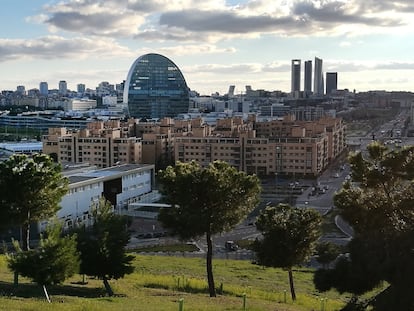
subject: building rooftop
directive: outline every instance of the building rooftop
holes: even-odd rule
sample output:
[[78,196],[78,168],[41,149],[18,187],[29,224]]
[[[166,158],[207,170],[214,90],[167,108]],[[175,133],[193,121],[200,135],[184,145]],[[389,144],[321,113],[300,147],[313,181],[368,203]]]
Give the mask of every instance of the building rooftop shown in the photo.
[[140,168],[146,168],[144,167],[150,168],[154,165],[142,164],[125,164],[121,165],[115,166],[107,168],[98,169],[94,166],[88,167],[85,166],[80,169],[76,169],[72,171],[67,171],[63,174],[69,179],[69,183],[72,184],[86,182],[90,180],[99,179],[104,179],[107,177],[118,175],[123,175],[123,173],[134,170]]
[[74,175],[72,176],[68,176],[69,182],[71,184],[72,184],[85,181],[90,180],[95,178],[97,177],[85,176],[78,176]]
[[42,152],[42,142],[21,142],[19,143],[1,143],[0,145],[0,149],[3,149],[11,152],[18,153],[27,153],[38,152]]

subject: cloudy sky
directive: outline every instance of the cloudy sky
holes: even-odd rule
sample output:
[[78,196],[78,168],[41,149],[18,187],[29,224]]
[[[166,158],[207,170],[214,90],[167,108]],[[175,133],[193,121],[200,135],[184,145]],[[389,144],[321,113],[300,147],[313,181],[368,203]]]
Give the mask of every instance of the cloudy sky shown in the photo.
[[50,89],[57,88],[59,80],[67,80],[69,89],[76,89],[76,84],[85,83],[87,87],[94,88],[101,80],[116,84],[125,80],[129,69],[136,58],[146,53],[155,52],[170,58],[182,71],[190,88],[204,94],[215,92],[226,93],[230,84],[236,85],[236,92],[244,92],[246,84],[255,89],[290,91],[290,63],[292,59],[313,60],[315,56],[323,59],[323,71],[338,71],[338,87],[360,91],[381,89],[414,91],[414,0],[164,0],[1,0],[2,17],[0,21],[0,89],[16,89],[16,85],[25,85],[26,89],[38,88],[41,81],[48,81]]

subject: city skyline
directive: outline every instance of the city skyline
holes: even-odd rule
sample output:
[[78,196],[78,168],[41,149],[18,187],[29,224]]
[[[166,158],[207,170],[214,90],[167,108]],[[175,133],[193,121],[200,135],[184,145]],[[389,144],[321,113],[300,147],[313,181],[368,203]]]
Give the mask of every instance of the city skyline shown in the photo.
[[[230,85],[235,85],[235,94],[244,92],[246,84],[255,89],[291,91],[291,59],[301,59],[303,63],[316,57],[323,59],[323,72],[338,72],[338,88],[360,91],[375,90],[400,91],[414,91],[414,62],[411,53],[414,43],[410,29],[414,23],[414,4],[407,0],[392,1],[376,0],[359,1],[355,0],[342,1],[276,0],[271,2],[258,0],[207,0],[200,3],[194,0],[119,0],[95,1],[91,0],[39,1],[3,0],[2,10],[8,13],[1,19],[0,46],[0,90],[15,90],[18,85],[24,85],[27,89],[38,88],[41,81],[47,81],[50,89],[58,88],[59,81],[66,80],[68,89],[76,90],[76,85],[82,83],[88,88],[94,88],[103,80],[115,85],[126,79],[130,66],[136,58],[147,53],[159,53],[169,58],[181,69],[189,87],[202,94],[208,95],[214,92],[226,93]],[[301,91],[305,87],[301,78]]]

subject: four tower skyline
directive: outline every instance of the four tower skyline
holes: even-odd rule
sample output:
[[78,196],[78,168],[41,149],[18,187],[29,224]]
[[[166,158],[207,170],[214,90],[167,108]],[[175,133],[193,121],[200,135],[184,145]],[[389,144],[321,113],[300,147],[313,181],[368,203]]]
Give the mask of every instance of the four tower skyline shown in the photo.
[[[303,96],[307,97],[311,94],[321,96],[325,94],[325,83],[323,73],[323,61],[321,58],[315,57],[314,62],[314,69],[312,72],[312,60],[308,60],[304,62],[304,92]],[[300,97],[301,87],[301,59],[292,59],[291,66],[291,92],[292,96],[296,97]],[[326,94],[330,94],[332,91],[337,89],[337,72],[327,72],[326,83]],[[312,91],[312,77],[313,79],[313,93]]]

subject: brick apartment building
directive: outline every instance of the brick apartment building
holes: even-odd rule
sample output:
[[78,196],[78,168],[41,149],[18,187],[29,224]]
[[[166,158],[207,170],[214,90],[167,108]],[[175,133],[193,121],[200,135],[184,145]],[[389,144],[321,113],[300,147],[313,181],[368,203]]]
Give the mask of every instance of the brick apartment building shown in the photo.
[[154,164],[159,168],[179,160],[185,162],[193,160],[204,166],[215,160],[223,160],[243,171],[260,175],[271,175],[276,174],[316,176],[322,172],[326,166],[339,156],[346,149],[345,136],[346,132],[344,124],[340,118],[324,117],[316,121],[299,121],[292,115],[279,120],[260,122],[252,114],[246,122],[242,118],[236,117],[217,120],[216,126],[211,126],[204,123],[202,118],[187,120],[175,120],[167,117],[157,122],[144,122],[132,119],[125,122],[117,120],[92,122],[85,130],[69,131],[63,128],[51,128],[48,135],[43,136],[43,152],[56,155],[57,159],[63,164],[67,162],[75,163],[88,162],[99,167],[106,167],[119,163],[135,163]]

